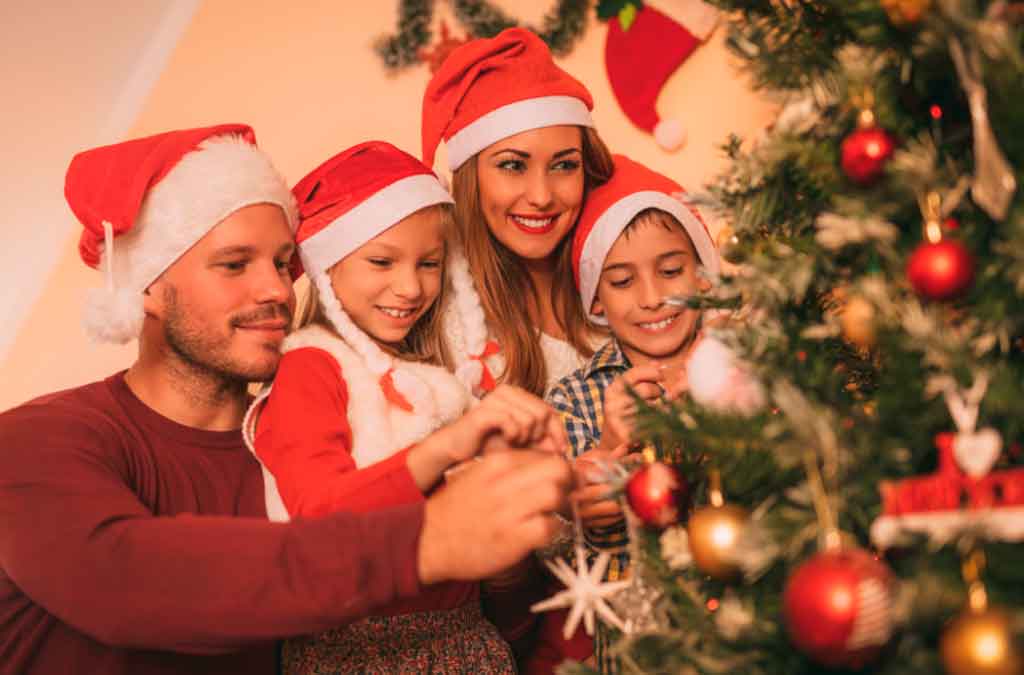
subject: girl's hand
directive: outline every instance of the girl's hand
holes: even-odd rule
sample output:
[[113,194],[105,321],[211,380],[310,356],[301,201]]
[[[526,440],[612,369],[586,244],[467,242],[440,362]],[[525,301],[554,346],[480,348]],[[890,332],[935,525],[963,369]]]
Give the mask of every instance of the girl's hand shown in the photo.
[[628,390],[631,389],[648,403],[655,404],[664,393],[661,386],[662,374],[658,364],[648,364],[630,369],[611,383],[604,394],[604,421],[601,440],[598,447],[607,450],[632,442],[635,424],[636,406],[634,400]]

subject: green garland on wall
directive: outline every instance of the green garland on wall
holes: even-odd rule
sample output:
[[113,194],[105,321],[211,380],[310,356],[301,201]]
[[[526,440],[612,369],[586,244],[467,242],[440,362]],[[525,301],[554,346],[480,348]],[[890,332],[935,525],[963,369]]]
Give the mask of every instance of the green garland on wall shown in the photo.
[[[420,62],[420,50],[427,45],[432,36],[430,25],[433,13],[434,0],[400,0],[398,33],[380,38],[375,47],[388,69],[397,70]],[[557,0],[554,8],[545,15],[540,29],[527,26],[547,43],[553,53],[560,56],[569,53],[586,28],[589,0]],[[518,21],[485,0],[451,0],[456,18],[472,38],[492,37],[507,28],[519,25]]]

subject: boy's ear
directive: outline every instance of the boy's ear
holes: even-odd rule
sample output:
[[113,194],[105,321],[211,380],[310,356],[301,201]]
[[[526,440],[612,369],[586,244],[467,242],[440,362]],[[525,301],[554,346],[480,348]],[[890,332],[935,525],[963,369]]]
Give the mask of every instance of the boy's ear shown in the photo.
[[604,316],[605,312],[603,305],[599,299],[596,296],[592,303],[591,308],[591,314],[598,316]]
[[712,286],[711,281],[707,278],[703,276],[698,276],[697,282],[698,290],[702,292],[707,292],[711,290]]

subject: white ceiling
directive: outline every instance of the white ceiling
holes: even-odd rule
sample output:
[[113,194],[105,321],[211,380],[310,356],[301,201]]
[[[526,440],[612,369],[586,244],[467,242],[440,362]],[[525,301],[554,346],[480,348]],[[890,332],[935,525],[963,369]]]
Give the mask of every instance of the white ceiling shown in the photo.
[[0,5],[0,97],[4,102],[0,109],[0,230],[0,362],[6,354],[26,313],[34,304],[65,243],[78,225],[63,199],[63,176],[71,156],[83,148],[120,141],[131,127],[148,94],[199,4],[199,0],[91,0],[87,2],[33,2],[5,0]]

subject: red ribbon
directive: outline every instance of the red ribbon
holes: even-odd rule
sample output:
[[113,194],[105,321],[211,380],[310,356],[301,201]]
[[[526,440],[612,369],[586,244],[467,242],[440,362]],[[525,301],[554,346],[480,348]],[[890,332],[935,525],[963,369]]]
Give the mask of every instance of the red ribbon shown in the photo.
[[395,386],[392,376],[393,369],[389,369],[379,380],[379,384],[387,400],[399,408],[407,412],[413,412],[414,408],[403,395],[399,392]]
[[488,392],[493,391],[496,386],[496,381],[492,373],[484,361],[484,359],[497,354],[501,351],[500,345],[496,341],[490,340],[485,344],[484,350],[478,355],[472,355],[471,358],[479,361],[482,367],[482,375],[480,383],[480,387],[483,391]]

